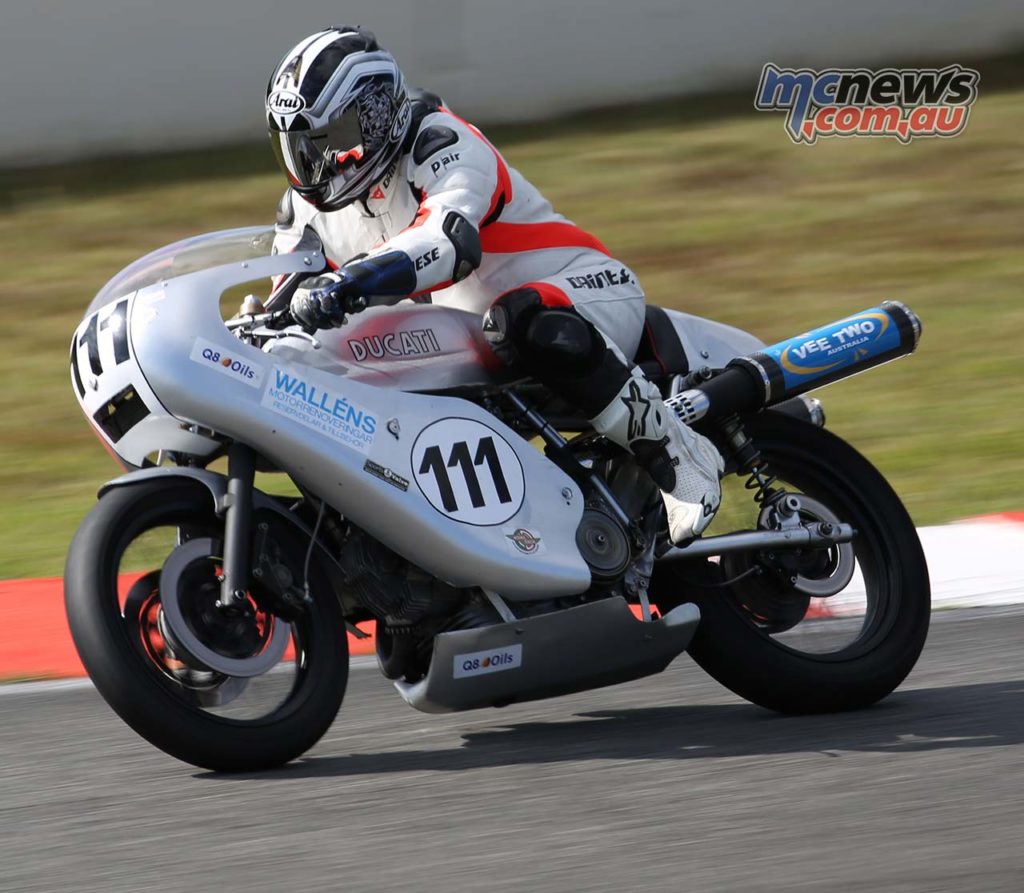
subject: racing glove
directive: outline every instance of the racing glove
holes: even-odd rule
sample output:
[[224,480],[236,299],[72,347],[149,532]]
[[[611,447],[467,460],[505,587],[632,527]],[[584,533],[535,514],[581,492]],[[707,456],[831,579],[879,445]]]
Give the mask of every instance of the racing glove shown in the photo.
[[291,314],[302,327],[309,332],[324,328],[342,327],[348,314],[359,312],[368,305],[361,286],[353,275],[341,270],[306,280],[295,292],[290,302]]

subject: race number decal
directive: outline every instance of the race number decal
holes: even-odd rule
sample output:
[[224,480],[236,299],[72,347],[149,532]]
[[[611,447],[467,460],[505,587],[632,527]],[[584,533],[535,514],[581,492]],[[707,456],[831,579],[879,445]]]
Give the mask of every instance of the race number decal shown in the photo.
[[514,516],[521,507],[525,493],[525,484],[522,466],[512,446],[499,434],[488,426],[470,419],[448,418],[434,422],[421,432],[413,445],[411,464],[416,483],[431,505],[442,514],[459,522],[479,526],[501,525]]

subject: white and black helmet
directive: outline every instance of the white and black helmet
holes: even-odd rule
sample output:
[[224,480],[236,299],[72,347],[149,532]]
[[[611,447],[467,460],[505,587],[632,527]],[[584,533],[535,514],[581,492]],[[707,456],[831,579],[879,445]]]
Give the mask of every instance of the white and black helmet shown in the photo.
[[272,145],[279,163],[294,189],[321,210],[335,210],[352,202],[382,178],[399,153],[412,119],[403,77],[392,55],[379,46],[373,33],[359,27],[337,26],[312,34],[286,54],[273,73],[267,88],[266,109]]

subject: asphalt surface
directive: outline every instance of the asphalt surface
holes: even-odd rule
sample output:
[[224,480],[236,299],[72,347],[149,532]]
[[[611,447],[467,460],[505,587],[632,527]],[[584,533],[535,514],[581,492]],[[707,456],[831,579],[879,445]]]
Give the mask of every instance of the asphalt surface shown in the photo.
[[658,678],[540,704],[443,717],[420,715],[404,705],[375,670],[354,670],[346,703],[330,733],[303,761],[262,776],[218,776],[178,763],[134,736],[90,688],[10,688],[0,699],[0,891],[317,891],[322,890],[555,891],[704,890],[995,891],[1024,890],[1024,652],[1024,614],[1019,611],[938,613],[923,659],[903,688],[876,708],[850,714],[798,719],[778,717],[735,699],[684,657]]

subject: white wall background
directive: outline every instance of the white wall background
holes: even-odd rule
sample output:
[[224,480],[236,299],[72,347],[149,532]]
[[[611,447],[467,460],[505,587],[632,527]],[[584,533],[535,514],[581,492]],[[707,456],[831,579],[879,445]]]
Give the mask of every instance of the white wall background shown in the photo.
[[397,56],[412,83],[438,91],[459,111],[485,121],[537,119],[565,110],[741,85],[753,92],[763,62],[816,66],[940,57],[956,62],[961,55],[1024,43],[1024,4],[1019,0],[566,0],[141,0],[0,0],[0,165],[24,164],[97,154],[198,145],[256,137],[262,133],[262,102],[266,81],[275,63],[299,38],[327,24],[354,23],[368,25]]

